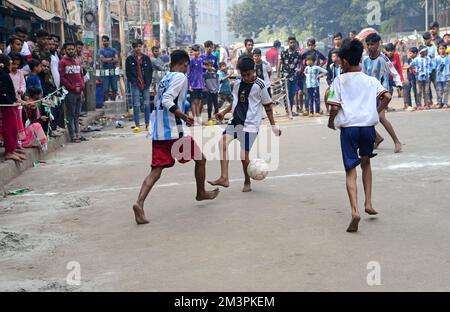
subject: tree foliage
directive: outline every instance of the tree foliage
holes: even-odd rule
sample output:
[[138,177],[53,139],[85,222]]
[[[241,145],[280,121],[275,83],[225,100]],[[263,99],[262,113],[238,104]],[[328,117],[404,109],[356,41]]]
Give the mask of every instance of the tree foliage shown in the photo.
[[[351,30],[359,30],[368,26],[367,18],[371,11],[367,8],[370,1],[364,0],[316,0],[312,1],[300,0],[246,0],[233,6],[228,13],[228,28],[235,33],[245,36],[258,36],[261,32],[265,33],[275,29],[282,28],[293,34],[299,34],[311,32],[320,39],[337,31],[345,33]],[[413,21],[423,14],[422,0],[378,0],[381,10],[381,21],[380,30],[384,32],[396,32],[407,17],[412,15]],[[444,5],[448,9],[448,0],[443,0],[440,5]]]

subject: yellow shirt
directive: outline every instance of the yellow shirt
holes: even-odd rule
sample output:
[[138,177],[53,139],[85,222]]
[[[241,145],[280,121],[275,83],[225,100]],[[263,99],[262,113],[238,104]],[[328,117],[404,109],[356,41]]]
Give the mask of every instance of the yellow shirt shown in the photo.
[[446,51],[447,54],[450,54],[450,46],[449,46]]

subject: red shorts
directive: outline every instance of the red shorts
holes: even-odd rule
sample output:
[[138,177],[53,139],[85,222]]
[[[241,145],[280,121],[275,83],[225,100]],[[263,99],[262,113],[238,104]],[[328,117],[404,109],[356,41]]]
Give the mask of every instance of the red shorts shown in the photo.
[[[153,140],[152,143],[152,160],[151,167],[159,167],[168,168],[174,166],[176,160],[181,163],[186,163],[192,160],[201,160],[203,157],[201,150],[191,136],[187,136],[180,139],[159,141]],[[175,142],[177,144],[174,146]]]

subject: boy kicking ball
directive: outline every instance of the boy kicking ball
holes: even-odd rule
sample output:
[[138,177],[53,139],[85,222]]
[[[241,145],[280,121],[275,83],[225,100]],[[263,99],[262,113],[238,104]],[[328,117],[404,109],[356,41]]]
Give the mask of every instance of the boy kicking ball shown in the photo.
[[199,201],[215,199],[219,194],[219,190],[205,191],[205,171],[206,159],[192,137],[186,135],[186,131],[185,126],[193,126],[194,119],[185,114],[185,109],[184,105],[187,93],[188,84],[186,75],[190,61],[189,56],[184,50],[176,50],[171,55],[171,66],[170,71],[161,81],[159,85],[155,108],[151,116],[152,156],[151,173],[147,176],[142,185],[137,202],[132,206],[137,224],[145,224],[149,223],[144,212],[144,204],[145,200],[155,184],[160,178],[163,169],[172,167],[175,163],[175,158],[181,163],[186,163],[191,160],[195,160],[195,175],[197,187],[197,191],[196,200]]
[[233,103],[222,110],[216,116],[217,121],[222,121],[227,113],[232,112],[233,117],[229,121],[219,145],[221,153],[221,174],[220,178],[214,181],[208,181],[211,185],[216,186],[229,187],[229,182],[228,167],[229,163],[228,156],[228,146],[233,140],[238,139],[241,147],[241,158],[243,170],[245,178],[243,192],[251,192],[251,182],[247,170],[250,161],[249,156],[250,151],[257,137],[262,118],[262,107],[264,107],[273,132],[277,136],[281,136],[281,131],[275,124],[272,107],[272,101],[265,83],[261,79],[256,76],[255,65],[253,58],[249,57],[244,57],[239,60],[237,67],[241,74],[242,79],[235,82],[233,92],[234,99]]
[[[370,159],[377,155],[373,153],[376,136],[375,125],[379,123],[379,114],[386,109],[392,97],[377,79],[362,73],[359,65],[363,54],[363,46],[361,42],[355,39],[344,44],[339,52],[339,56],[342,61],[343,74],[335,78],[330,88],[328,96],[328,103],[331,107],[328,127],[334,130],[341,128],[340,138],[343,160],[346,173],[346,185],[352,211],[352,220],[346,232],[357,232],[360,219],[357,194],[357,174],[356,167],[361,165],[365,197],[365,212],[372,216],[378,214],[372,206],[372,173]],[[377,109],[377,100],[381,101]]]

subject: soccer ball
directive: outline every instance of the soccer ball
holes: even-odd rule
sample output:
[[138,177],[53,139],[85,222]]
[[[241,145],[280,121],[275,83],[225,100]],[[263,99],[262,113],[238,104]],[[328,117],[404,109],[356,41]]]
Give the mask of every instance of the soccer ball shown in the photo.
[[264,160],[260,159],[255,159],[251,160],[249,165],[247,169],[248,175],[253,179],[259,181],[263,180],[267,177],[268,173],[268,166],[266,162]]

